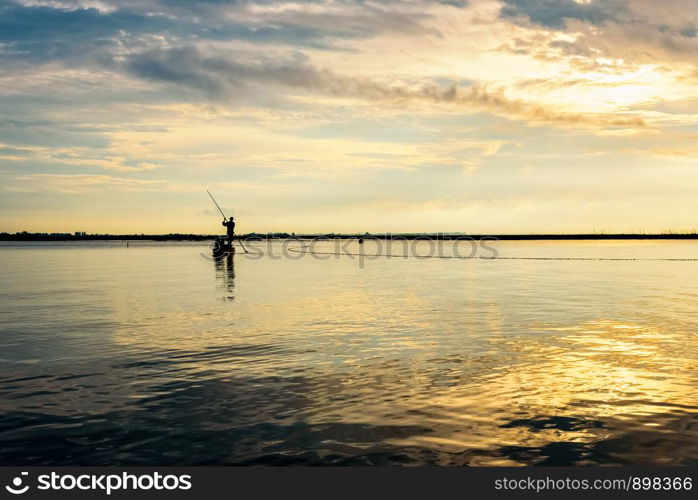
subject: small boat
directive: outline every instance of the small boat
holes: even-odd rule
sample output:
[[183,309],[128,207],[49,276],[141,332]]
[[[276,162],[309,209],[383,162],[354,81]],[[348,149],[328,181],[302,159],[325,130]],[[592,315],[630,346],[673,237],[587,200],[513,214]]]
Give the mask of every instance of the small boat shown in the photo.
[[218,258],[235,253],[235,248],[230,244],[220,237],[215,239],[212,248],[212,255],[214,258]]

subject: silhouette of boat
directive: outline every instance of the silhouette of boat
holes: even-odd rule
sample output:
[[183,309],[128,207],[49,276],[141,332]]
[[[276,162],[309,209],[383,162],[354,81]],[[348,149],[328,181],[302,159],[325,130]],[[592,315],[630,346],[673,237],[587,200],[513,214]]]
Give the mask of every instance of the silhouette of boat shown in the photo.
[[235,253],[235,248],[220,237],[215,239],[212,248],[212,255],[214,258],[218,258]]

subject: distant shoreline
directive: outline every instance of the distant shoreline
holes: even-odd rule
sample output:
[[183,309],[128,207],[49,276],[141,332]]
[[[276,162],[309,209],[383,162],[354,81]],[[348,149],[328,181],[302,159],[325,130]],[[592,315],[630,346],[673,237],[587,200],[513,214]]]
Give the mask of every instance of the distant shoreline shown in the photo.
[[[507,241],[566,240],[698,240],[698,233],[634,234],[591,234],[587,233],[575,234],[490,234],[420,233],[347,234],[333,233],[317,234],[261,233],[250,233],[237,236],[245,240],[288,239],[367,239],[448,240],[467,239],[471,238],[476,240],[489,239]],[[105,234],[21,233],[11,234],[7,233],[0,233],[0,241],[158,241],[211,241],[220,235],[182,234],[166,234],[156,235],[134,234],[115,235]]]

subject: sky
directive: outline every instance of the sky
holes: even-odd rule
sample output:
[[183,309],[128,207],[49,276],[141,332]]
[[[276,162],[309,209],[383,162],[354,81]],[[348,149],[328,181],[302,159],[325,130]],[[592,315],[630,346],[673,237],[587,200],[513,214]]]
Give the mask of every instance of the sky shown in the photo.
[[695,231],[698,208],[698,2],[692,0],[487,0],[439,1],[347,0],[290,2],[229,0],[0,0],[0,231],[119,233],[212,233],[221,231],[220,218],[205,191],[209,188],[228,215],[236,215],[238,232],[454,232],[479,233]]

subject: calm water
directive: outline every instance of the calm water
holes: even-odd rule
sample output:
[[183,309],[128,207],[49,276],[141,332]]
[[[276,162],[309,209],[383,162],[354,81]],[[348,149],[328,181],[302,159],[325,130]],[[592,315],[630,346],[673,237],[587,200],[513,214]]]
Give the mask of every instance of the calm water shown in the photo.
[[[37,464],[434,464],[445,465],[698,464],[698,262],[384,259],[361,263],[348,257],[247,260],[242,254],[216,262],[201,257],[205,244],[114,243],[69,244],[4,244],[0,248],[0,461],[1,465]],[[501,256],[698,258],[698,242],[514,242],[496,244]]]

